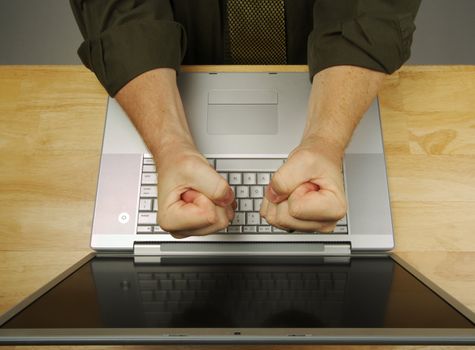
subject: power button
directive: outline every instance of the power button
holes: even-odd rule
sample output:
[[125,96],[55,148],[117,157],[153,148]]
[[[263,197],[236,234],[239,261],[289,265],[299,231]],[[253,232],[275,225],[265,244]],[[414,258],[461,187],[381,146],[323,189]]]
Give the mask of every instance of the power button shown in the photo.
[[118,221],[123,224],[125,224],[129,222],[130,217],[128,213],[124,212],[122,213],[120,213],[118,217]]

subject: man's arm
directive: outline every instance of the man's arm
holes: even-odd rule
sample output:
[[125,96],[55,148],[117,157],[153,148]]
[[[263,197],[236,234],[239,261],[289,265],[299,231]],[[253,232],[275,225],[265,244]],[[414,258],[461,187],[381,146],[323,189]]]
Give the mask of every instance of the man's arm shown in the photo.
[[338,66],[323,70],[315,75],[309,101],[306,127],[300,144],[289,156],[288,160],[274,175],[266,193],[260,213],[270,223],[280,228],[307,231],[331,232],[339,219],[345,215],[347,207],[341,170],[344,151],[352,135],[355,128],[375,97],[386,74],[358,67],[346,66]]
[[196,150],[189,130],[176,84],[176,72],[185,53],[186,40],[183,27],[174,21],[170,0],[70,0],[73,11],[84,39],[78,51],[80,57],[84,64],[93,71],[111,96],[115,96],[138,130],[154,157],[158,168],[158,217],[160,226],[177,237],[206,234],[220,230],[228,225],[233,216],[234,196],[227,182],[211,168],[204,157]]
[[261,208],[261,214],[270,223],[281,228],[311,231],[332,232],[338,219],[345,215],[347,206],[344,192],[341,168],[344,151],[358,122],[375,97],[385,75],[394,72],[409,58],[412,35],[415,29],[414,21],[420,4],[420,0],[381,0],[373,1],[343,0],[316,0],[314,6],[314,28],[308,39],[308,60],[310,76],[314,81],[309,102],[307,123],[301,143],[289,156],[288,160],[273,176]]
[[131,119],[155,158],[158,175],[158,221],[160,226],[177,237],[183,237],[191,235],[203,235],[218,231],[228,226],[234,215],[235,202],[233,192],[225,180],[209,165],[207,161],[196,149],[186,119],[182,103],[176,82],[176,72],[172,69],[157,69],[145,73],[132,80],[117,93],[116,98]]

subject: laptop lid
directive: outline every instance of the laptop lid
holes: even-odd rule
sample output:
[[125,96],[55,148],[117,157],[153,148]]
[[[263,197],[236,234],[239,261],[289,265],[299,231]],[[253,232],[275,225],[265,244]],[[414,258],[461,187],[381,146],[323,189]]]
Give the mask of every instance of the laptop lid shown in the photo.
[[273,343],[430,344],[467,344],[475,342],[474,315],[456,303],[445,300],[389,256],[368,256],[360,255],[343,258],[328,257],[312,258],[193,258],[185,257],[166,259],[153,263],[139,263],[129,256],[90,257],[70,271],[62,280],[54,281],[33,301],[20,306],[0,318],[0,343],[75,344],[104,344],[211,343]]

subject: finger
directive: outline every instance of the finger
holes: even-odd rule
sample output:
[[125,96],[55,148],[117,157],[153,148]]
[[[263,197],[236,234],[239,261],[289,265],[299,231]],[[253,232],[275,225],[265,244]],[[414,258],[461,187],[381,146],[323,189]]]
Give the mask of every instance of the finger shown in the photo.
[[289,213],[288,201],[283,201],[277,205],[276,212],[276,224],[285,228],[304,232],[316,232],[329,233],[333,231],[336,225],[336,221],[326,222],[300,220],[296,218],[291,216]]
[[275,172],[267,189],[266,190],[266,198],[273,203],[278,203],[288,198],[295,188],[304,183],[310,180],[310,174],[308,161],[299,158],[297,159],[291,158]]
[[260,211],[260,215],[261,217],[265,217],[268,208],[269,202],[267,199],[267,198],[264,197],[262,201]]
[[317,191],[311,189],[307,183],[295,189],[288,199],[289,212],[291,216],[297,219],[311,221],[337,221],[345,215],[346,211],[346,201],[343,194],[338,190],[329,190],[321,188]]
[[267,211],[265,217],[265,218],[268,223],[273,226],[277,227],[281,229],[286,230],[287,228],[280,225],[279,224],[277,218],[277,205],[273,203],[269,202],[268,203]]
[[169,233],[176,238],[184,238],[192,236],[202,236],[217,232],[222,230],[228,226],[230,221],[228,216],[226,212],[228,208],[216,207],[215,205],[216,213],[216,217],[217,219],[215,223],[206,227],[195,229],[181,230],[177,230]]
[[201,164],[197,167],[195,162],[195,166],[187,171],[190,187],[203,194],[216,204],[222,207],[225,207],[233,202],[234,198],[234,194],[226,180],[206,164]]
[[159,223],[162,228],[168,232],[201,228],[209,226],[216,222],[216,206],[204,195],[192,190],[190,190],[183,194],[185,200],[176,201],[164,209],[159,208]]
[[231,206],[227,206],[226,208],[226,212],[229,223],[230,222],[234,219],[235,214],[234,209],[235,211],[235,207]]

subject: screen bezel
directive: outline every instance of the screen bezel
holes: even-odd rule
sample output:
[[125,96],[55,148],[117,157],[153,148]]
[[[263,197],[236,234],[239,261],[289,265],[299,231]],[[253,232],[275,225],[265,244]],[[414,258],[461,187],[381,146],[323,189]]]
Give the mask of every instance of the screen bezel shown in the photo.
[[[475,329],[420,328],[416,329],[388,328],[239,328],[124,328],[117,329],[109,328],[92,329],[75,328],[66,329],[0,329],[0,344],[178,344],[197,344],[202,343],[231,344],[242,343],[255,344],[259,343],[266,344],[276,343],[283,344],[299,343],[318,344],[475,344]],[[0,316],[0,326],[1,326],[96,256],[96,253],[90,253],[51,281],[4,314]],[[473,323],[475,323],[475,314],[470,310],[419,272],[399,256],[388,253],[389,257]],[[129,254],[110,254],[111,257],[133,257]],[[357,256],[366,256],[370,257],[375,255],[353,254]]]

